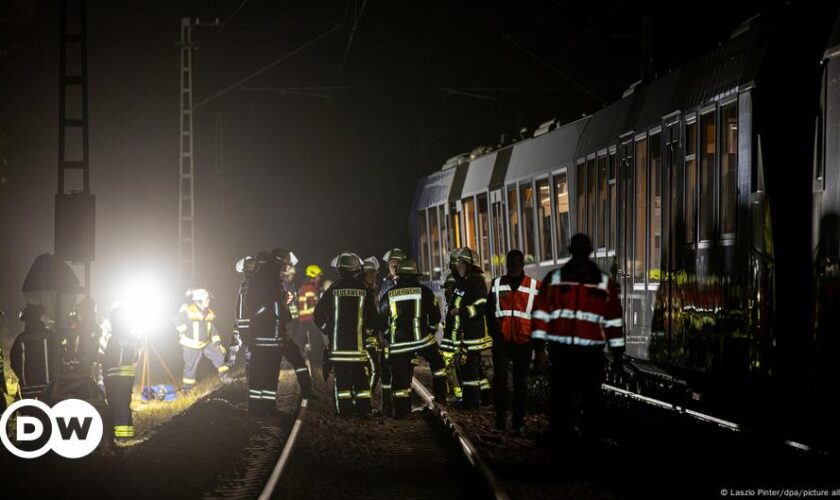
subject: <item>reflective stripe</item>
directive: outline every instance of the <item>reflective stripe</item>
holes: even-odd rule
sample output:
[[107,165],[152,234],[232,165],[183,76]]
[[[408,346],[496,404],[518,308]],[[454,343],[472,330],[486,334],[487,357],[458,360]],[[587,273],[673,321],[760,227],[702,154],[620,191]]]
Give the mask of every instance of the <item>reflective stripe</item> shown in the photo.
[[433,335],[427,335],[426,337],[418,341],[398,343],[390,345],[390,354],[397,354],[414,351],[433,344],[437,341]]
[[348,390],[349,391],[341,391],[337,392],[337,398],[340,399],[351,399],[352,397],[352,392]]
[[195,384],[196,380],[195,379],[187,378],[182,378],[182,383],[190,385]]
[[465,380],[461,382],[463,386],[474,387],[479,387],[481,383],[479,380],[469,381]]
[[533,316],[529,313],[516,310],[497,310],[495,314],[496,318],[503,317],[516,317],[530,320]]
[[393,302],[397,302],[409,300],[418,300],[422,299],[422,294],[407,294],[403,295],[399,295],[389,296],[389,301]]
[[549,341],[570,345],[591,345],[595,346],[599,345],[603,346],[607,343],[603,340],[586,339],[574,336],[560,336],[547,334],[543,337]]
[[625,341],[624,337],[618,337],[620,338],[615,338],[609,339],[609,343],[610,347],[624,347],[625,345]]
[[623,319],[621,318],[617,318],[619,319],[607,320],[604,323],[604,327],[607,328],[612,328],[623,327]]
[[410,389],[404,389],[406,390],[401,390],[393,391],[393,397],[396,398],[403,398],[410,397]]
[[220,343],[221,341],[221,339],[219,335],[215,335],[211,336],[211,341],[215,343]]
[[295,372],[297,373],[304,372],[308,372],[308,368],[306,367],[301,367],[303,368],[296,369]]
[[355,397],[358,398],[362,399],[367,398],[371,398],[372,396],[370,389],[365,391],[361,391],[356,393]]
[[545,319],[542,315],[536,317],[541,320],[546,321],[563,318],[564,319],[573,319],[595,323],[600,324],[603,322],[603,315],[570,309],[557,309],[548,314],[549,319]]
[[484,378],[485,379],[481,379],[479,383],[481,390],[486,390],[492,388],[488,379]]
[[438,370],[433,372],[433,376],[436,377],[445,377],[446,375],[446,369],[444,368]]
[[231,368],[227,365],[222,365],[217,368],[218,373],[221,374],[226,372]]
[[540,339],[545,340],[546,336],[546,332],[543,330],[533,330],[531,335],[533,340],[534,339]]

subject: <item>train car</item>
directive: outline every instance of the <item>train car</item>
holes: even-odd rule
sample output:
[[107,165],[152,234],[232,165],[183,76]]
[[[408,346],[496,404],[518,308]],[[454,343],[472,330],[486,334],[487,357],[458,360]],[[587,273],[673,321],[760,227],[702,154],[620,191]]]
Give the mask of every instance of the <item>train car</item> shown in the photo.
[[619,101],[572,123],[545,122],[529,139],[499,148],[483,148],[451,158],[440,170],[419,181],[410,218],[413,250],[429,283],[438,290],[445,274],[449,249],[468,246],[478,251],[487,278],[503,273],[505,252],[516,247],[526,253],[526,273],[540,278],[567,261],[570,236],[581,231],[591,236],[595,247],[592,257],[621,285],[630,373],[619,374],[628,386],[755,425],[784,421],[801,423],[814,416],[821,394],[833,387],[827,366],[836,358],[840,320],[840,234],[837,214],[840,209],[840,32],[836,6],[793,5],[746,21],[712,52],[652,82],[632,86]]

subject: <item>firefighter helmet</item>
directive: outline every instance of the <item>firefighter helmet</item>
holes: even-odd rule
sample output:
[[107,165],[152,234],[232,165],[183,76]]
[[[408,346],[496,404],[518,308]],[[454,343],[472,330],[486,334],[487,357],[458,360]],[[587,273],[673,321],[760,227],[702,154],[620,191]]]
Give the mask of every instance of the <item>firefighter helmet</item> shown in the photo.
[[292,251],[280,248],[276,248],[272,250],[271,255],[278,261],[287,265],[294,266],[298,265],[298,260]]
[[19,317],[20,321],[26,323],[30,321],[36,321],[40,320],[46,313],[44,306],[40,304],[35,304],[27,303],[20,312]]
[[314,264],[312,264],[306,267],[306,276],[310,278],[315,278],[323,274],[321,269],[318,265]]
[[236,272],[242,274],[242,273],[249,274],[253,273],[257,266],[257,260],[250,256],[247,256],[236,262],[235,267]]
[[400,262],[397,268],[397,275],[404,276],[420,276],[422,273],[419,272],[418,267],[416,261],[412,259],[407,258],[400,261]]
[[479,255],[474,251],[467,247],[465,247],[459,250],[456,258],[456,262],[464,262],[469,265],[474,267],[478,267],[480,262]]
[[376,272],[379,270],[380,266],[378,259],[374,256],[371,256],[363,260],[363,271],[371,271]]
[[453,289],[456,285],[456,281],[454,273],[448,273],[444,281],[443,286],[446,289]]
[[208,290],[201,288],[197,288],[193,289],[188,289],[187,294],[193,302],[198,302],[211,299],[211,295]]
[[363,262],[359,256],[351,252],[344,252],[334,259],[334,266],[336,270],[341,271],[357,272],[362,270]]
[[405,252],[399,248],[394,248],[387,251],[383,257],[384,262],[388,262],[393,259],[401,261],[407,258],[407,256]]

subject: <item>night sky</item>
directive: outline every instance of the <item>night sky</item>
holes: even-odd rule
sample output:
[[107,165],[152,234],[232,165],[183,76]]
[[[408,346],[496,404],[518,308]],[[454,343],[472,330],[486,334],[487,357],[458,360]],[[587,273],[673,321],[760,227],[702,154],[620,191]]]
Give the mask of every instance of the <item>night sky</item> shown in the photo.
[[[158,275],[174,289],[176,272],[178,129],[178,40],[181,15],[230,22],[223,28],[195,28],[194,39],[203,43],[194,60],[194,100],[199,101],[277,59],[339,23],[341,27],[306,50],[196,111],[197,259],[199,280],[217,294],[215,309],[229,313],[238,281],[232,263],[244,254],[280,246],[292,248],[305,266],[313,261],[325,266],[342,249],[380,257],[389,246],[408,247],[408,210],[417,179],[439,168],[448,157],[517,136],[521,127],[532,129],[554,116],[566,123],[619,98],[624,90],[643,75],[660,75],[711,49],[744,20],[773,2],[711,0],[705,3],[624,1],[472,2],[307,1],[241,0],[209,1],[88,1],[88,40],[92,192],[97,196],[97,236],[93,291],[103,314],[128,275],[141,271]],[[0,0],[0,155],[7,163],[0,195],[0,304],[13,318],[22,305],[21,283],[35,256],[53,251],[53,198],[56,190],[58,98],[58,1]],[[216,173],[216,122],[221,123],[224,173]],[[351,46],[347,49],[355,13],[365,3]],[[263,88],[332,87],[288,93]]]

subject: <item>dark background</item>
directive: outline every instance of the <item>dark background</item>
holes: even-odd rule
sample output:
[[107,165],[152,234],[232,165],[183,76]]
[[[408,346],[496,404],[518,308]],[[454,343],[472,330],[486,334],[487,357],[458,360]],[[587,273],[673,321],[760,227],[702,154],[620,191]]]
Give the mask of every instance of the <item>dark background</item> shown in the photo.
[[[202,107],[196,114],[197,278],[217,295],[215,306],[226,324],[238,281],[232,263],[244,254],[280,246],[292,248],[301,260],[299,275],[313,261],[326,268],[332,256],[343,250],[381,257],[387,247],[408,247],[408,211],[417,179],[439,168],[449,156],[520,137],[518,131],[557,116],[566,123],[616,100],[633,81],[660,75],[713,48],[745,19],[780,2],[710,0],[705,3],[628,1],[464,2],[306,1],[242,0],[88,1],[88,19],[91,170],[92,190],[97,197],[97,239],[92,290],[103,314],[117,296],[123,281],[136,272],[153,274],[176,294],[179,24],[181,15],[231,22],[223,27],[195,28],[194,40],[203,42],[194,59],[194,100],[199,101],[278,58],[330,28],[323,23],[342,23],[342,28],[243,86]],[[22,305],[21,281],[36,255],[53,251],[53,197],[56,190],[58,91],[58,0],[0,0],[0,304],[13,318]],[[215,121],[223,124],[224,172],[216,172]],[[289,92],[253,90],[267,87],[340,87]],[[363,2],[365,6],[350,45],[354,17]]]

